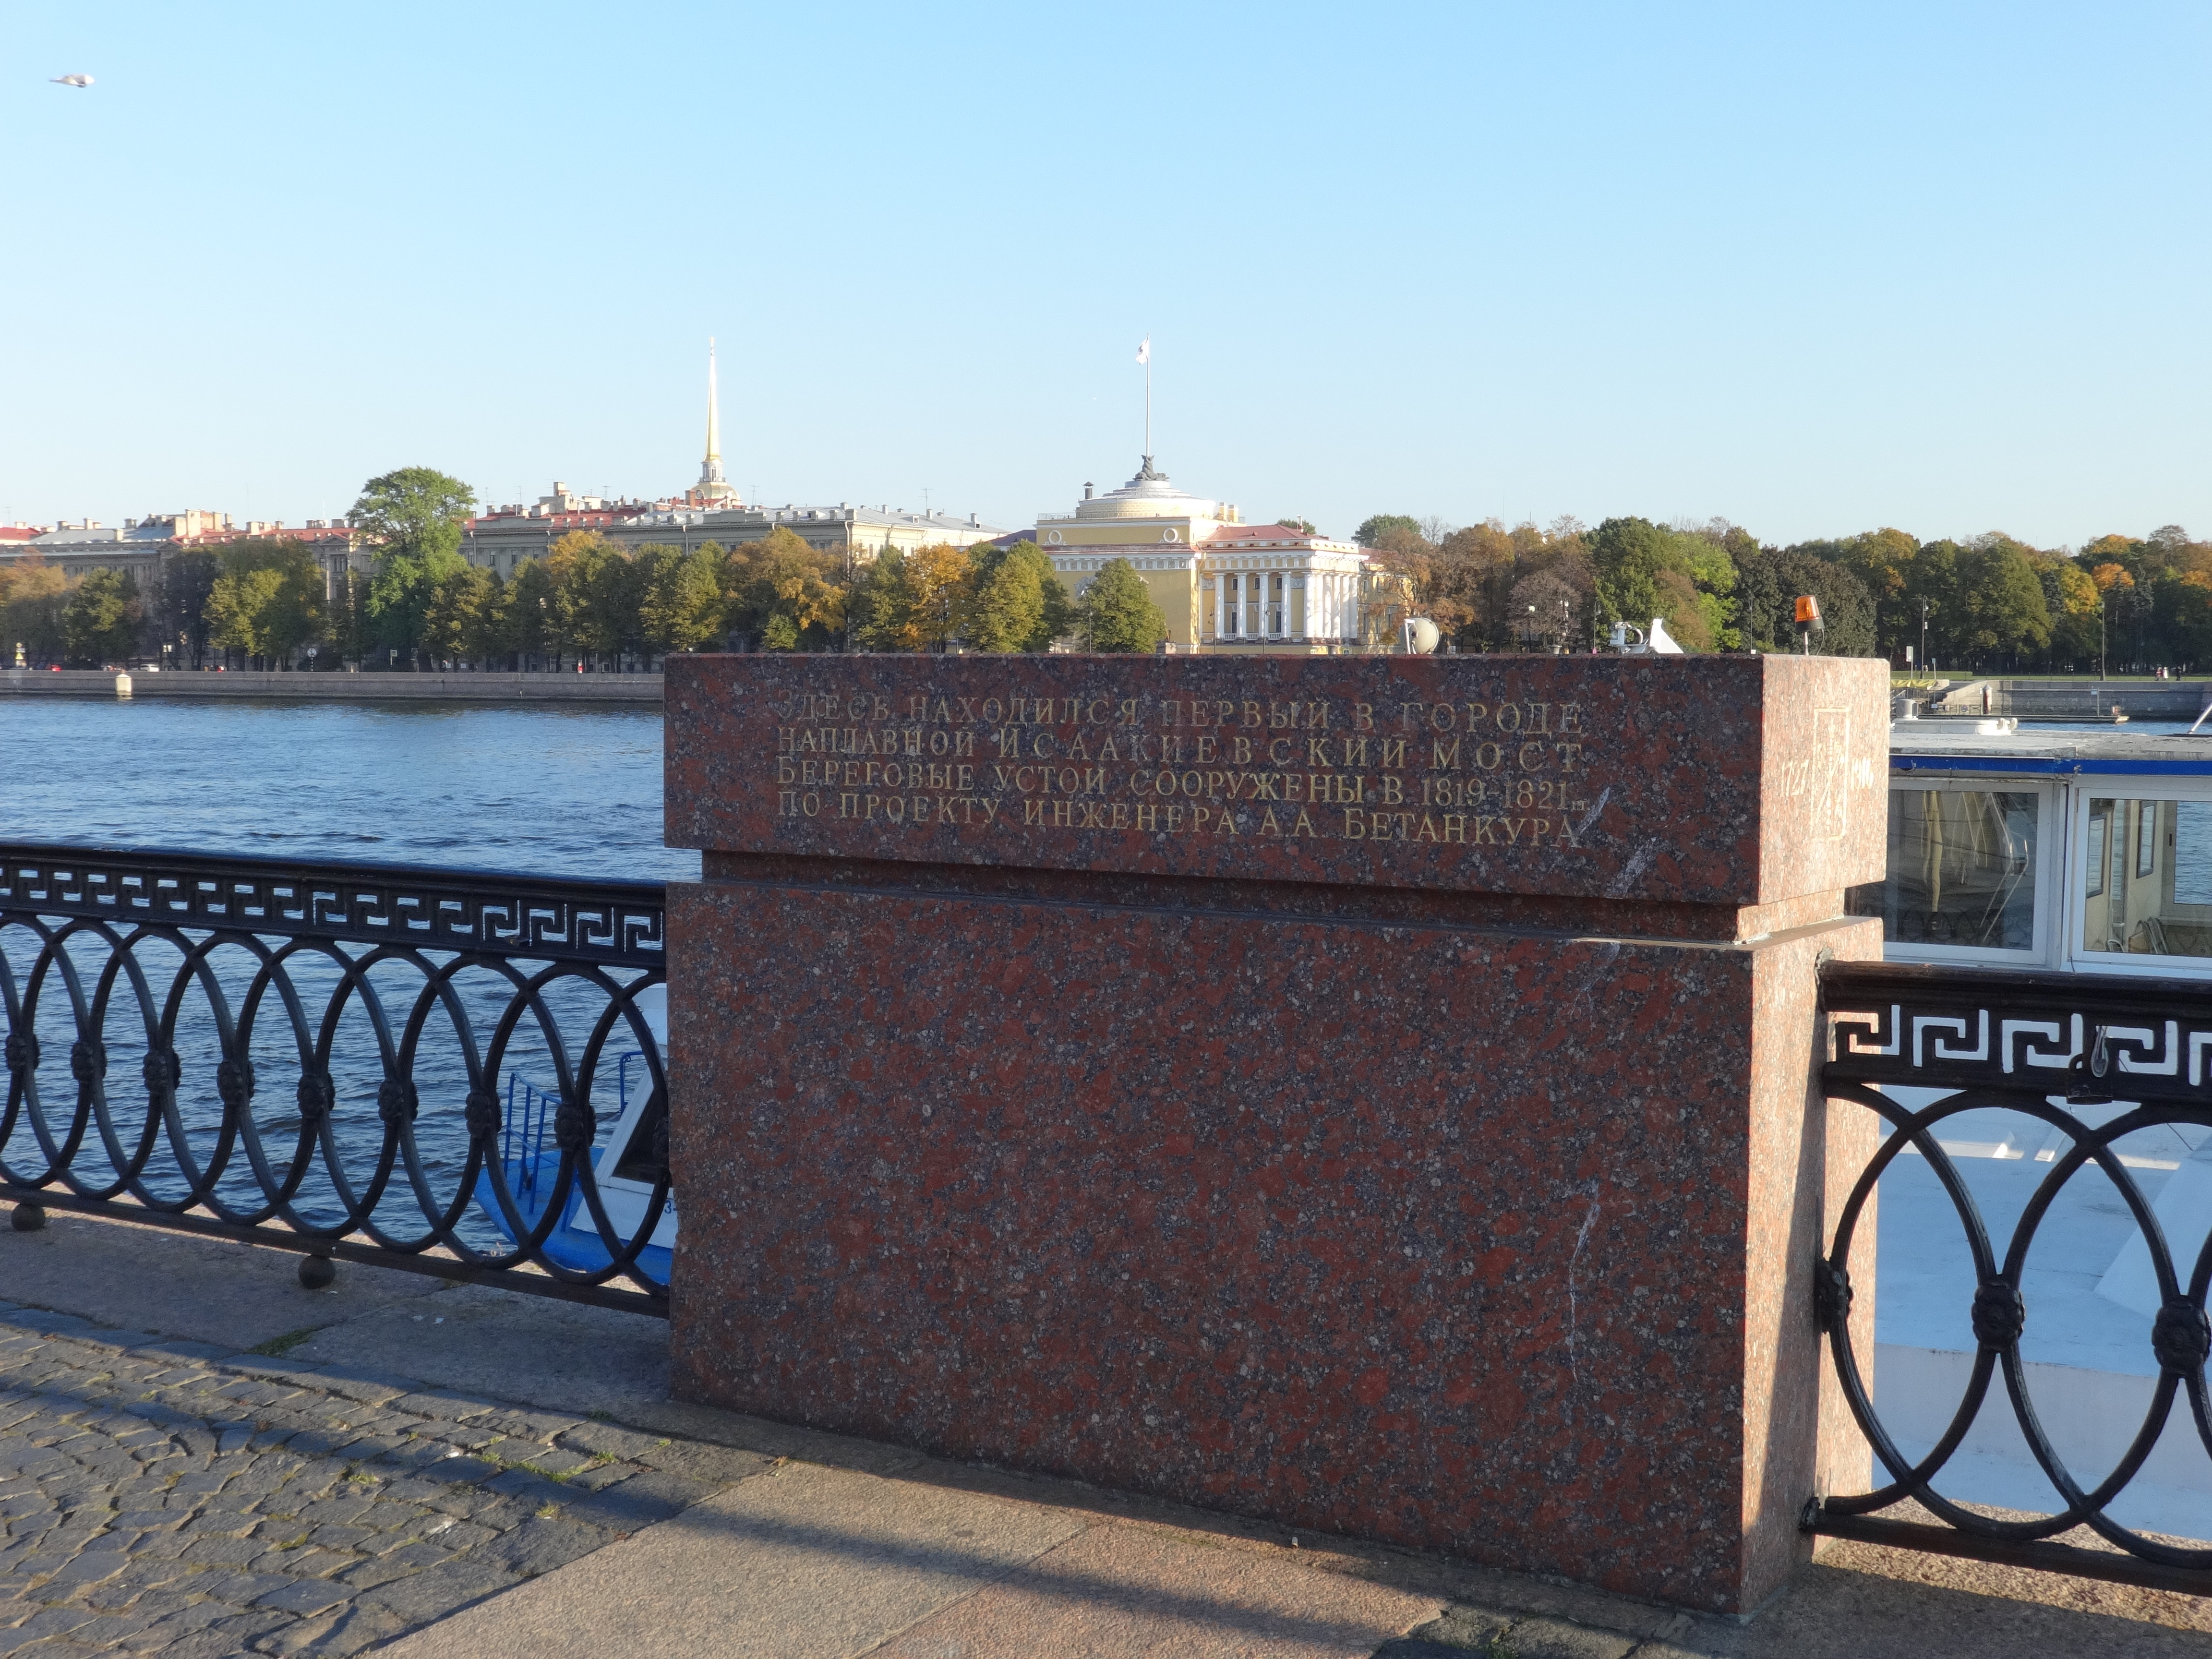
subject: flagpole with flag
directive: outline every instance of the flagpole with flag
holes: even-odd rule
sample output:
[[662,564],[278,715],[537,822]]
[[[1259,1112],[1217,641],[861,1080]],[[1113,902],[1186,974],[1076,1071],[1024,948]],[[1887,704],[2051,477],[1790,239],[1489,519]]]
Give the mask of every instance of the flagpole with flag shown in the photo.
[[1151,418],[1150,337],[1144,337],[1136,356],[1136,362],[1145,368],[1145,434],[1144,454],[1145,465],[1149,470],[1152,460]]

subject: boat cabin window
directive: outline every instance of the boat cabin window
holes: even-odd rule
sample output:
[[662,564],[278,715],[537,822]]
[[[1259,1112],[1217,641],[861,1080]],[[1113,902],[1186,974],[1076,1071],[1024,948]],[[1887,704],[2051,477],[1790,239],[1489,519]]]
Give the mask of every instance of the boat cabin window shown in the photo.
[[1885,942],[1931,953],[2004,951],[2027,955],[2042,948],[2038,935],[2040,831],[2045,811],[2041,791],[1959,787],[1933,781],[1891,790],[1886,880],[1851,889],[1846,903],[1849,915],[1881,917]]
[[2087,801],[2080,945],[2084,953],[2212,957],[2212,801],[2094,797]]

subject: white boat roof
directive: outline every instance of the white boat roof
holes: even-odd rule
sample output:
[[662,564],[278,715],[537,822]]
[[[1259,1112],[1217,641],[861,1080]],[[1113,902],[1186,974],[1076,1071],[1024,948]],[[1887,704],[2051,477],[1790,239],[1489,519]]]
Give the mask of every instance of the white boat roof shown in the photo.
[[2067,730],[2038,731],[2030,726],[2011,732],[1978,732],[1961,720],[1954,730],[1950,721],[1921,720],[1892,724],[1890,745],[1892,774],[1917,772],[1975,773],[2025,775],[2118,774],[2137,775],[2212,776],[2212,728],[2197,734]]

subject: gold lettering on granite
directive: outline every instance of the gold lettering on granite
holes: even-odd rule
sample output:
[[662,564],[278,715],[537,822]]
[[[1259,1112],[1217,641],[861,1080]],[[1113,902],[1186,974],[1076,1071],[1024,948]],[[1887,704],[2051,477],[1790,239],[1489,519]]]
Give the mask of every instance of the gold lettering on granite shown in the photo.
[[[943,696],[925,692],[892,700],[871,693],[798,693],[774,708],[778,817],[792,820],[823,817],[917,833],[1027,831],[1339,839],[1496,849],[1491,858],[1588,851],[1594,820],[1587,792],[1592,759],[1583,705],[1522,699],[1508,690],[1489,701],[1365,702],[1116,696]],[[1822,791],[1822,766],[1810,756],[1784,783],[1784,795]]]

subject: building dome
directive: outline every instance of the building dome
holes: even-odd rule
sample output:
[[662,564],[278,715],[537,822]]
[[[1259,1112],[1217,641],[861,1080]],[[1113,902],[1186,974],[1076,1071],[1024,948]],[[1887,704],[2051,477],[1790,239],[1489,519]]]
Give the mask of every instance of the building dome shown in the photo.
[[1078,503],[1075,517],[1085,520],[1168,517],[1220,518],[1218,502],[1191,495],[1173,486],[1167,477],[1152,468],[1152,457],[1145,457],[1139,471],[1121,488]]

